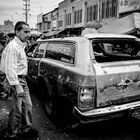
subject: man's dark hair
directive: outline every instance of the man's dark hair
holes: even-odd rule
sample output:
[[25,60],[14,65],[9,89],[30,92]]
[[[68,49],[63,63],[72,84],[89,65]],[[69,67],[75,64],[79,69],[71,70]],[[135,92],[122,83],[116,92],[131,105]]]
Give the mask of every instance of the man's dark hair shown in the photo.
[[18,21],[15,25],[15,30],[14,28],[16,34],[17,29],[18,31],[22,30],[22,25],[27,25],[28,26],[30,25],[23,21]]

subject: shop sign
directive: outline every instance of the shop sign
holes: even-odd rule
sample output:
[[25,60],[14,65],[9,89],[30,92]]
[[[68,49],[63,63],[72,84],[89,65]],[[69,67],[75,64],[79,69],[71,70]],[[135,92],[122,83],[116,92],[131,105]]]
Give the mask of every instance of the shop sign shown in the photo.
[[119,3],[119,13],[131,12],[132,11],[136,10],[140,10],[140,0],[120,0]]

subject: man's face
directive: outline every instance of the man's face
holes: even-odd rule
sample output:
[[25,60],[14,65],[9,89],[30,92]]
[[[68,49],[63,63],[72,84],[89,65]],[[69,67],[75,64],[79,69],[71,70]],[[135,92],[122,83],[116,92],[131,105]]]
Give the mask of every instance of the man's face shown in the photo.
[[28,25],[22,25],[22,29],[19,31],[17,31],[17,34],[16,34],[19,39],[23,42],[26,42],[30,34],[30,29]]

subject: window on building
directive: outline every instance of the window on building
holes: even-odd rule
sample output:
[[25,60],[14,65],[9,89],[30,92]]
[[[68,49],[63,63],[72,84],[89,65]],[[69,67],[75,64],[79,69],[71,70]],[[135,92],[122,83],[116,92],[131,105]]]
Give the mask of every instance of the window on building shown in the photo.
[[63,20],[59,20],[61,21],[58,21],[58,27],[62,27],[63,25]]
[[112,0],[112,16],[115,17],[117,16],[117,0]]
[[109,0],[107,0],[106,5],[106,18],[109,18]]
[[89,21],[92,21],[92,6],[90,6],[89,9]]
[[76,24],[76,10],[74,13],[74,24]]
[[66,16],[65,24],[67,27],[68,23],[68,14],[64,15]]
[[80,24],[82,21],[82,9],[80,9]]
[[94,19],[94,6],[92,4],[91,9],[91,14],[92,12],[91,17],[91,21],[95,20]]
[[71,25],[71,12],[69,15],[69,25]]
[[105,7],[105,2],[103,2],[102,5],[102,19],[106,18],[105,17],[106,12]]
[[71,14],[70,12],[67,16],[67,25],[71,25]]
[[106,2],[102,2],[102,19],[114,17],[118,16],[117,15],[117,0],[107,0]]
[[109,1],[109,17],[113,17],[112,12],[112,1]]
[[82,22],[82,9],[75,11],[74,16],[74,24],[78,24]]
[[48,22],[47,27],[47,29],[51,29],[51,24],[52,23]]
[[90,10],[88,6],[87,8],[87,22],[89,22],[89,11],[90,13],[89,9]]
[[89,7],[87,7],[87,22],[90,22],[94,20],[97,20],[98,14],[98,5],[96,4],[97,5],[93,5]]
[[94,20],[97,20],[98,16],[98,5],[96,5],[98,4],[94,5],[94,9],[95,13]]
[[69,25],[67,26],[71,25],[71,13],[70,13],[66,15],[66,25]]

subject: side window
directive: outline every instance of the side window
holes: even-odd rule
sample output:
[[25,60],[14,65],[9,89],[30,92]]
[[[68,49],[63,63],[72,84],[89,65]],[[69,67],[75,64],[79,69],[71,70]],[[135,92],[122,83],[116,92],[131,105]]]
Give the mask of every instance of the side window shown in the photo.
[[46,52],[46,53],[45,57],[48,58],[61,61],[64,62],[72,64],[74,64],[75,58],[75,51],[76,49],[74,43],[57,42],[56,42],[50,42],[48,45]]
[[25,49],[26,54],[31,53],[33,53],[36,49],[39,43],[40,42],[37,42],[33,44],[26,50]]
[[42,58],[44,55],[45,51],[47,47],[48,42],[47,44],[47,42],[42,42],[38,47],[35,52],[35,57],[38,58]]
[[103,55],[103,48],[101,43],[93,42],[92,47],[93,47],[94,55],[97,56]]

